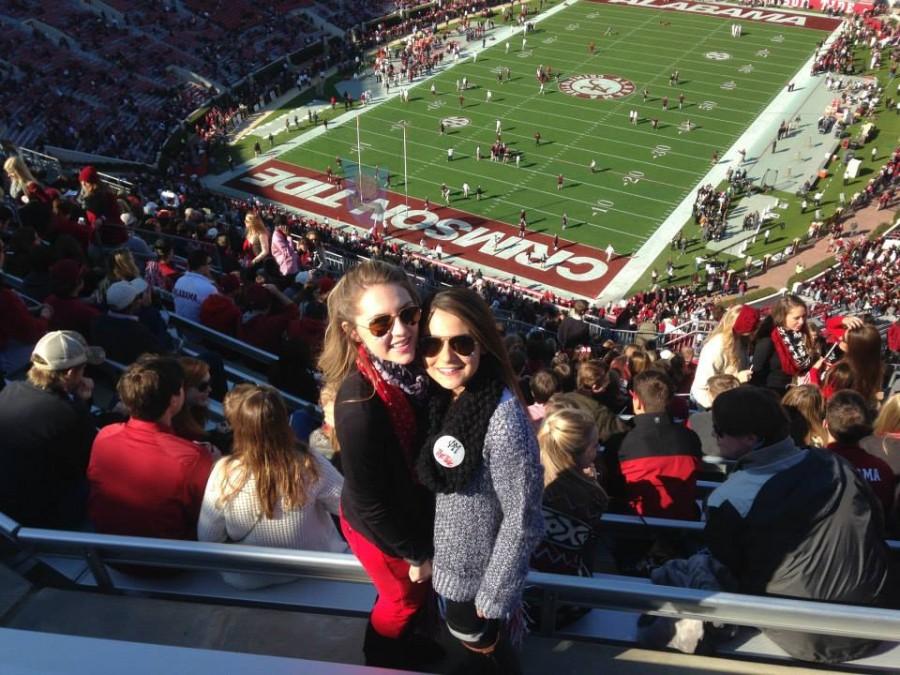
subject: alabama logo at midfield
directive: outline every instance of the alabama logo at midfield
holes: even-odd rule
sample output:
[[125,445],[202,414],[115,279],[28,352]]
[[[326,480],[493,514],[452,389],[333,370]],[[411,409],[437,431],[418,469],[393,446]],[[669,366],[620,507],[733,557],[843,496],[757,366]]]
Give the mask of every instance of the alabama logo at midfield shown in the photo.
[[568,77],[559,83],[559,90],[569,95],[583,98],[596,99],[614,99],[626,97],[635,91],[635,86],[633,82],[617,76],[604,74],[582,74]]

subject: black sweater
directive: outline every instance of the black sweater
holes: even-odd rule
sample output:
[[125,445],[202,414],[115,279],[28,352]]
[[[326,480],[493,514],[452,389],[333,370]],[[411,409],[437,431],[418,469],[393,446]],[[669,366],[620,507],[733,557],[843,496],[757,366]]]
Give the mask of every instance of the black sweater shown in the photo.
[[771,389],[782,395],[791,383],[792,377],[783,371],[780,358],[773,344],[771,336],[760,337],[755,346],[752,361],[752,372],[750,384]]
[[415,479],[407,464],[404,452],[392,428],[387,410],[369,382],[357,371],[353,371],[344,381],[338,393],[335,408],[335,428],[340,448],[345,481],[341,498],[342,515],[352,527],[388,555],[419,563],[431,558],[433,549],[434,496]]

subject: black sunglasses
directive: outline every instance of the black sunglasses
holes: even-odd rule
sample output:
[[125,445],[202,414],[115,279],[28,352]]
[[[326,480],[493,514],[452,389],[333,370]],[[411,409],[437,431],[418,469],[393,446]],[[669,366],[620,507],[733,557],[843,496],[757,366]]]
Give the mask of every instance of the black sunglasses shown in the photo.
[[196,389],[200,392],[205,392],[209,390],[211,386],[211,382],[208,380],[202,381],[196,385]]
[[384,336],[392,330],[395,321],[398,317],[402,323],[408,326],[415,326],[421,319],[422,311],[420,307],[411,305],[400,310],[399,314],[393,315],[380,315],[373,318],[365,326],[374,337],[379,338]]
[[422,354],[426,357],[436,357],[442,350],[444,343],[449,343],[450,348],[457,354],[462,357],[468,357],[472,355],[476,348],[476,341],[473,336],[464,334],[450,337],[427,336],[421,340],[420,347]]

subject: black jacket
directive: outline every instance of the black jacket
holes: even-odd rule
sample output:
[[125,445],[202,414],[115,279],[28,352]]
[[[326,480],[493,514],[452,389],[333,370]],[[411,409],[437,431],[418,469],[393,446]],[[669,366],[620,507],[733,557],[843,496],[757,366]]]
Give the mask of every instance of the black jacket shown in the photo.
[[72,401],[65,394],[44,390],[24,381],[15,381],[7,385],[0,393],[0,498],[0,510],[24,525],[34,527],[60,528],[76,527],[82,519],[86,491],[79,493],[86,485],[85,473],[96,431],[88,407],[82,403]]
[[134,320],[110,315],[101,315],[96,318],[92,325],[92,343],[103,348],[108,358],[126,365],[133,363],[141,355],[145,353],[161,353],[165,350],[147,326],[138,320]]
[[[874,495],[850,464],[828,451],[797,449],[789,437],[778,443],[746,454],[726,482],[709,496],[705,536],[712,554],[731,571],[738,582],[740,592],[863,605],[890,605],[889,552],[884,540],[884,523]],[[803,660],[835,663],[859,658],[877,648],[877,641],[774,630],[765,633],[790,655]]]
[[792,376],[784,372],[777,352],[774,347],[771,336],[760,337],[755,345],[752,360],[752,371],[750,384],[771,389],[782,395],[792,381]]
[[572,349],[579,346],[590,344],[590,333],[589,328],[584,321],[567,315],[560,324],[557,334],[560,349],[565,350]]
[[344,481],[341,501],[342,515],[354,529],[388,555],[417,563],[430,559],[433,553],[434,495],[421,485],[410,470],[398,439],[392,428],[387,410],[369,382],[357,371],[353,371],[344,381],[338,393],[335,405],[335,428],[340,449]]

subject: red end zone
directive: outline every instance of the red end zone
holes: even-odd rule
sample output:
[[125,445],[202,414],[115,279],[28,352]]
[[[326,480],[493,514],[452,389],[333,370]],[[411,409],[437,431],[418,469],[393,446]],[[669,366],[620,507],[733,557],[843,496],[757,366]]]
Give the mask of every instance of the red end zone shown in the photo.
[[[524,239],[519,239],[517,227],[450,207],[434,205],[426,212],[423,200],[410,197],[407,211],[404,195],[388,191],[377,201],[384,210],[384,221],[391,236],[417,246],[423,237],[431,250],[440,242],[445,256],[453,262],[467,262],[498,270],[501,277],[515,276],[524,286],[529,282],[551,289],[589,298],[595,298],[625,265],[627,257],[618,257],[608,264],[605,253],[593,247],[565,240],[560,236],[560,250],[553,251],[551,236],[529,231]],[[358,206],[352,203],[353,189],[339,189],[327,181],[324,174],[272,159],[225,183],[227,187],[342,223],[370,222],[372,204]],[[542,267],[540,260],[545,254],[547,258]],[[495,247],[498,232],[501,236]]]
[[686,1],[650,0],[589,0],[597,3],[626,5],[661,10],[688,12],[708,15],[736,21],[758,21],[780,25],[794,26],[827,31],[832,31],[841,24],[842,19],[816,15],[802,14],[781,11],[782,7],[774,8],[753,8]]

